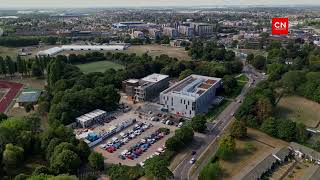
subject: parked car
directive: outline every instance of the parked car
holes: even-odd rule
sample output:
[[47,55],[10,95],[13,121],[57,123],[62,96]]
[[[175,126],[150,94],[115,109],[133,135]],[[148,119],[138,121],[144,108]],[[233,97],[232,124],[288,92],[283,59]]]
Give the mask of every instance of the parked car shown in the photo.
[[178,124],[178,128],[181,128],[183,126],[183,122],[181,122]]
[[195,155],[196,153],[196,151],[192,151],[192,155]]
[[125,160],[127,158],[123,155],[121,153],[118,157],[123,160]]

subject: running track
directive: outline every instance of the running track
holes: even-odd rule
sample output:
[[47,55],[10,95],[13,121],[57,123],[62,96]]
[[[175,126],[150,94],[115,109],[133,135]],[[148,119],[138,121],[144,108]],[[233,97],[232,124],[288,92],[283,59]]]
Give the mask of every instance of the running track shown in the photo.
[[1,98],[0,103],[0,112],[5,112],[8,107],[12,101],[16,96],[19,92],[23,85],[18,83],[11,82],[5,81],[0,81],[0,88],[5,88],[10,90]]

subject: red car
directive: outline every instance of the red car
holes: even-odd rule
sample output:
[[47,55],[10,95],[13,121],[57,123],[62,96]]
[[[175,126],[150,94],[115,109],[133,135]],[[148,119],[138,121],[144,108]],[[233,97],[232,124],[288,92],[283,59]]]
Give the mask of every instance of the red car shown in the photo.
[[142,150],[139,148],[135,150],[135,154],[140,155],[142,154]]
[[126,155],[127,158],[131,160],[135,159],[130,155]]
[[115,152],[111,149],[113,148],[108,147],[110,148],[107,148],[106,151],[110,152],[108,153],[112,153]]

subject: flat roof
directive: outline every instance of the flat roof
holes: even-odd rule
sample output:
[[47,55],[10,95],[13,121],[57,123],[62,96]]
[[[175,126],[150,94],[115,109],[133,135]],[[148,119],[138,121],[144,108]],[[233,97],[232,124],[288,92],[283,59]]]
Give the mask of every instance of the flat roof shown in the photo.
[[169,93],[187,96],[195,98],[201,97],[200,96],[213,86],[221,81],[221,78],[210,77],[206,76],[196,75],[193,74],[182,80],[177,83],[169,88],[162,92],[164,94],[169,94]]
[[19,96],[17,102],[19,103],[30,102],[34,102],[38,101],[38,99],[41,93],[41,91],[25,91],[27,92],[22,92]]
[[154,74],[149,75],[141,79],[143,81],[155,83],[160,81],[164,79],[169,77],[168,75],[158,74],[154,73]]
[[106,113],[107,112],[99,109],[95,109],[97,110],[92,111],[81,116],[76,118],[76,120],[81,121],[79,122],[83,122],[91,120],[101,115]]

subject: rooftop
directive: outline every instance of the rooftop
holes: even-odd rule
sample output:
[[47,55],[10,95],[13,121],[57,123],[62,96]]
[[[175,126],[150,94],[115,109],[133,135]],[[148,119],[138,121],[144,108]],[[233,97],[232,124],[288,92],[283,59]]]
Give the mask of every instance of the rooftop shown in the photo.
[[181,81],[180,81],[171,87],[164,91],[162,92],[165,94],[166,94],[170,93],[183,95],[192,97],[197,98],[200,96],[217,83],[221,81],[221,79],[219,78],[205,76],[195,75],[191,75],[189,76]]
[[153,73],[155,74],[152,74],[141,79],[142,81],[154,83],[158,82],[164,79],[170,77],[167,75],[157,74]]
[[76,119],[81,122],[89,121],[90,120],[94,119],[94,118],[106,113],[107,112],[99,109],[97,109],[93,111],[83,115],[77,118]]

